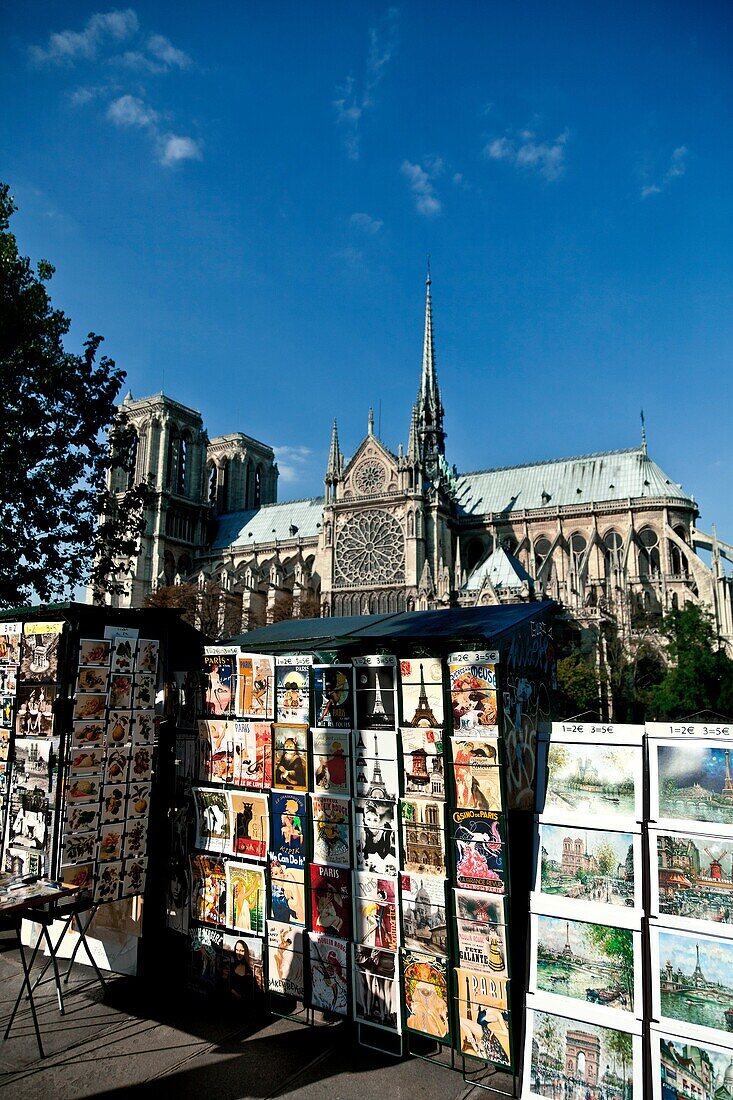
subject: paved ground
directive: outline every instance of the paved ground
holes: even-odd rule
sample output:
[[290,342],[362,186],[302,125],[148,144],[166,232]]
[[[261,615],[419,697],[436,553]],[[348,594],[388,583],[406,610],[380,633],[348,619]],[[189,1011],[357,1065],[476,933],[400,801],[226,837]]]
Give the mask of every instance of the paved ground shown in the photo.
[[[25,1006],[16,1020],[8,1040],[0,1043],[0,1100],[72,1100],[96,1097],[116,1098],[172,1095],[177,1100],[270,1100],[365,1100],[373,1097],[382,1100],[480,1100],[492,1096],[465,1083],[459,1073],[414,1057],[399,1061],[356,1045],[346,1024],[305,1027],[285,1019],[236,1017],[228,1010],[160,988],[151,990],[130,978],[110,977],[104,994],[96,982],[90,982],[91,968],[75,966],[70,979],[65,1015],[59,1014],[53,983],[40,987],[35,997],[47,1057],[40,1059],[29,1011]],[[21,984],[22,974],[17,948],[0,940],[0,1033],[4,1028]],[[510,1080],[498,1074],[491,1081],[505,1091]]]

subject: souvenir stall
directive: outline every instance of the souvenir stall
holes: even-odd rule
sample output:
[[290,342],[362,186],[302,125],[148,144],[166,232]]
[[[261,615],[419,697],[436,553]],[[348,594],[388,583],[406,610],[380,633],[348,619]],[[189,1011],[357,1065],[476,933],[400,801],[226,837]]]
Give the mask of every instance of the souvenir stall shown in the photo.
[[261,1003],[263,1010],[313,1023],[318,1012],[352,1021],[357,1042],[400,1056],[407,1052],[447,1063],[472,1081],[518,1096],[532,846],[537,724],[549,720],[554,679],[553,604],[533,604],[374,617],[284,622],[205,650],[197,751],[189,753],[192,816],[186,886],[190,910],[174,929],[188,936],[193,987]]
[[37,609],[21,609],[0,623],[0,689],[2,696],[0,755],[2,786],[2,882],[13,886],[42,879],[75,886],[77,898],[87,899],[91,942],[98,941],[95,959],[102,966],[135,973],[142,927],[142,902],[148,883],[155,894],[155,866],[161,852],[150,852],[149,838],[156,808],[155,769],[163,715],[168,662],[179,652],[199,664],[203,638],[173,611],[121,611],[72,603]]

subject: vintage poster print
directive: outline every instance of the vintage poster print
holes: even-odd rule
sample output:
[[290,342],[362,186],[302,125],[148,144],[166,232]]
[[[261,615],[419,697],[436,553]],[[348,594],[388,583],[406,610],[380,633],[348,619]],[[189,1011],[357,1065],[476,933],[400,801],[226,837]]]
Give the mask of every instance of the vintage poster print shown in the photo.
[[313,858],[314,862],[349,867],[351,853],[349,816],[350,800],[318,795],[311,796],[313,829]]
[[107,694],[96,694],[84,693],[76,696],[74,704],[74,719],[103,719],[105,715],[107,704]]
[[464,1054],[502,1066],[508,1066],[511,1062],[507,982],[487,974],[467,969],[456,969],[458,996],[459,1024],[459,1048]]
[[643,1083],[641,1037],[630,1032],[561,1016],[551,1012],[530,1008],[527,1012],[527,1031],[525,1043],[524,1086],[523,1096],[531,1100],[560,1097],[564,1100],[586,1100],[594,1096],[617,1100],[643,1100]]
[[[495,653],[477,654],[455,655],[449,656],[449,679],[454,728],[462,730],[478,729],[497,726],[497,703],[495,665],[499,655]],[[483,659],[494,656],[494,661]]]
[[226,860],[225,866],[226,872],[227,896],[226,923],[227,927],[260,935],[264,934],[265,879],[263,868]]
[[453,814],[453,841],[455,849],[456,871],[456,885],[461,889],[503,894],[505,890],[505,873],[503,833],[500,816],[494,812],[475,810],[456,810]]
[[102,864],[99,869],[94,891],[94,902],[101,903],[115,901],[119,898],[123,881],[123,863],[119,861]]
[[649,740],[650,787],[650,815],[653,820],[666,821],[684,828],[694,822],[713,824],[717,827],[708,831],[733,837],[733,779],[730,749],[713,745],[709,741]]
[[354,945],[354,986],[355,1016],[357,1020],[375,1027],[397,1032],[401,1031],[401,1024],[399,1006],[399,983],[397,973],[397,956],[395,952],[369,948],[362,945]]
[[440,658],[434,657],[400,658],[401,695],[403,724],[409,727],[439,727],[443,725],[444,716],[443,699],[443,678]]
[[223,962],[223,945],[224,935],[221,929],[209,927],[194,927],[191,931],[191,957],[190,978],[191,984],[195,989],[208,992],[221,990]]
[[270,892],[269,917],[281,923],[304,925],[306,900],[304,868],[293,867],[282,863],[277,859],[271,859],[270,864]]
[[445,882],[435,876],[417,875],[400,872],[403,941],[405,946],[426,953],[442,956],[447,954],[447,938]]
[[[105,784],[102,788],[102,798],[101,819],[104,824],[109,824],[125,820],[127,812],[127,786],[123,784],[116,784]],[[82,807],[74,807],[74,812],[80,812]]]
[[23,624],[19,622],[2,622],[0,626],[0,665],[19,665],[20,661],[22,629]]
[[205,647],[204,656],[204,674],[206,679],[205,708],[207,714],[216,717],[233,715],[235,709],[237,674],[237,656],[239,651],[237,647]]
[[234,785],[256,789],[270,788],[272,784],[272,726],[266,722],[252,722],[236,718],[234,725],[234,734],[233,738],[234,750],[233,776],[232,781]]
[[227,791],[233,852],[238,855],[258,859],[266,859],[269,829],[268,799],[265,795],[238,791]]
[[445,852],[443,819],[444,803],[440,801],[430,801],[423,799],[402,800],[400,806],[402,826],[404,859],[403,869],[409,872],[445,877]]
[[346,795],[350,794],[349,773],[348,733],[323,729],[315,729],[311,732],[314,772],[313,791],[336,795],[341,794]]
[[272,850],[279,862],[287,866],[304,867],[306,853],[305,824],[307,819],[305,794],[272,791]]
[[256,654],[239,654],[237,660],[238,684],[236,713],[240,717],[270,721],[274,719],[275,700],[274,683],[275,679],[274,660],[271,656]]
[[624,1022],[624,1017],[641,1016],[641,933],[618,927],[566,919],[558,916],[533,915],[530,922],[532,927],[529,992],[543,992],[584,1003],[583,1010],[568,1006],[567,1011],[580,1011],[584,1018],[596,1019],[600,1022],[613,1022],[611,1010]]
[[[368,658],[354,658],[354,674],[356,686],[355,698],[356,708],[356,727],[361,730],[397,729],[395,665],[380,666],[357,665],[357,661],[368,660]],[[386,660],[383,658],[374,658],[374,660]]]
[[650,912],[662,916],[664,924],[682,928],[698,927],[711,933],[726,933],[726,926],[733,924],[733,841],[709,835],[660,832],[649,830],[652,863]]
[[396,759],[384,759],[364,757],[357,748],[357,754],[354,758],[354,796],[359,799],[370,798],[396,801],[399,795],[399,784],[398,765]]
[[50,811],[48,795],[40,790],[33,791],[15,788],[9,809],[6,842],[15,849],[25,849],[43,852],[50,847],[49,823]]
[[349,940],[351,931],[351,906],[350,873],[347,869],[329,866],[322,866],[314,863],[310,865],[309,873],[310,878],[311,926],[314,932],[325,933]]
[[[598,907],[613,906],[615,910],[624,910],[632,915],[642,908],[641,888],[640,835],[626,832],[605,831],[545,823],[539,826],[539,855],[536,888],[541,894],[543,911],[563,913],[579,917],[601,912]],[[612,918],[608,913],[605,918],[608,923],[621,923],[625,916],[616,912]]]
[[499,651],[473,651],[462,653],[453,653],[448,656],[449,688],[452,694],[474,691],[485,692],[496,690],[496,674],[495,667],[499,659]]
[[227,792],[203,788],[193,788],[196,812],[196,847],[218,852],[231,851],[231,832]]
[[79,659],[78,663],[80,667],[94,666],[104,668],[108,673],[111,655],[111,641],[103,639],[80,639]]
[[273,787],[280,790],[307,791],[308,783],[307,739],[308,726],[303,724],[287,724],[273,723],[274,750]]
[[455,910],[457,919],[477,923],[488,924],[494,927],[502,926],[506,924],[504,897],[461,890],[454,890]]
[[293,926],[268,919],[267,926],[268,970],[268,989],[272,992],[285,996],[302,999],[304,995],[304,931]]
[[194,855],[190,857],[191,873],[191,912],[193,920],[216,925],[224,925],[226,921],[227,890],[225,865],[222,859],[204,855]]
[[111,673],[131,674],[134,670],[136,649],[136,637],[117,635],[111,639]]
[[683,1037],[663,1034],[653,1028],[651,1032],[652,1092],[653,1100],[689,1100],[694,1097],[698,1100],[728,1100],[733,1094],[733,1050],[705,1042],[689,1042]]
[[551,741],[547,747],[547,785],[544,803],[545,819],[558,823],[563,820],[581,819],[581,823],[590,823],[592,815],[599,828],[604,821],[611,828],[633,828],[642,818],[642,746],[569,743]]
[[57,738],[27,739],[18,738],[15,742],[14,767],[15,782],[20,786],[29,789],[38,789],[50,794],[54,788],[57,769],[59,743]]
[[159,641],[150,639],[139,639],[136,670],[137,674],[146,673],[156,674],[157,670],[159,647]]
[[450,1005],[448,960],[404,949],[402,956],[404,999],[406,1014],[405,1026],[409,1030],[443,1041],[450,1038]]
[[223,940],[223,977],[228,986],[229,993],[234,1000],[249,1000],[257,993],[265,990],[264,974],[264,939],[253,936],[224,933]]
[[462,968],[493,974],[500,978],[508,979],[508,958],[506,938],[506,926],[502,924],[489,924],[458,918],[456,928],[459,951],[460,964]]
[[427,727],[413,729],[405,728],[401,729],[402,753],[402,777],[403,791],[406,797],[413,796],[444,799],[445,795],[442,731]]
[[[7,731],[13,728],[13,714],[15,702],[14,696],[6,695],[0,697],[0,728]],[[9,736],[5,736],[4,743],[9,745]],[[2,758],[7,761],[7,752]]]
[[368,872],[355,872],[354,877],[355,888],[354,907],[355,924],[354,935],[356,941],[366,946],[386,949],[393,951],[397,949],[399,939],[396,900],[398,880],[379,876]]
[[308,723],[310,719],[310,669],[313,657],[305,656],[277,656],[275,674],[277,715],[278,721],[292,723]]
[[336,937],[309,932],[309,946],[311,989],[311,1003],[313,1007],[344,1016],[348,1014],[348,943]]
[[115,861],[120,859],[122,854],[124,830],[124,823],[106,825],[100,830],[99,847],[99,863]]
[[354,802],[355,824],[356,864],[357,870],[366,870],[396,878],[398,872],[396,821],[396,807],[394,803],[374,800],[359,800]]
[[707,1038],[714,1042],[729,1042],[733,1026],[733,940],[678,930],[667,930],[652,925],[650,932],[653,1016],[668,1027],[679,1030],[681,1021],[684,1033],[692,1038]]
[[354,725],[353,692],[352,686],[353,670],[351,665],[313,665],[314,702],[314,718],[316,727],[350,730]]
[[[109,705],[111,709],[129,710],[133,704],[133,687],[134,681],[132,675],[113,674],[110,680],[108,698]],[[80,691],[83,677],[81,672],[79,677]],[[96,690],[105,690],[103,686]],[[92,670],[84,670],[88,672]]]
[[[16,735],[20,737],[51,737],[53,730],[53,705],[55,697],[55,686],[22,683],[18,685],[15,726]],[[102,701],[106,699],[105,695],[101,697]],[[95,696],[87,698],[98,698]]]
[[503,809],[500,768],[486,763],[486,758],[482,756],[479,749],[479,755],[472,757],[471,764],[454,764],[453,769],[454,785],[456,805],[462,808],[499,811]]
[[130,712],[111,710],[108,716],[106,724],[106,740],[108,745],[117,745],[125,743],[131,739],[132,719]]
[[17,692],[18,666],[14,665],[0,663],[0,695],[7,696],[15,696]]
[[109,670],[105,667],[87,667],[83,666],[79,668],[76,687],[77,693],[104,693],[108,687]]
[[26,622],[23,627],[23,637],[20,670],[20,678],[27,682],[31,681],[49,683],[55,683],[57,676],[60,639],[64,628],[64,622]]

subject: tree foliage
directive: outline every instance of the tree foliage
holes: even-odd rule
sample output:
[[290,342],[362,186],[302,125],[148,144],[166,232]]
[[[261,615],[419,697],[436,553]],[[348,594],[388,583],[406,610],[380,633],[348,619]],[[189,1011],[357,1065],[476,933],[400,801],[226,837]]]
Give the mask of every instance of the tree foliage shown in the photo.
[[733,716],[733,662],[727,655],[715,633],[711,617],[697,605],[688,602],[683,609],[675,609],[665,616],[661,627],[671,665],[652,695],[651,708],[656,717],[670,719],[683,718],[706,710],[726,716]]
[[599,706],[599,682],[597,670],[592,660],[580,654],[574,653],[558,660],[557,670],[558,694],[558,711],[561,716],[568,717],[588,711],[597,711]]
[[[0,514],[0,606],[13,606],[37,596],[42,600],[68,597],[73,588],[89,580],[95,553],[105,567],[95,575],[97,586],[114,586],[118,560],[139,531],[139,492],[119,515],[108,500],[109,522],[100,533],[97,521],[104,499],[105,473],[112,461],[104,433],[116,416],[115,400],[125,376],[106,355],[97,359],[102,337],[90,332],[81,354],[66,351],[63,343],[71,325],[68,316],[53,307],[46,285],[55,271],[47,261],[40,261],[34,271],[30,259],[21,255],[9,223],[15,208],[8,186],[0,183],[0,385],[3,398],[3,423],[0,435],[0,481],[3,487]],[[120,422],[119,431],[124,434],[127,426]]]

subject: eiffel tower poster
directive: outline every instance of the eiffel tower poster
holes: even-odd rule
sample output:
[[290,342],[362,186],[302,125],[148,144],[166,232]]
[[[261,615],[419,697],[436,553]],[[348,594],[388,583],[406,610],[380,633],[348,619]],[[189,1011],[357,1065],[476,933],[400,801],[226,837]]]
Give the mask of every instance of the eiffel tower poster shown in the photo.
[[[358,728],[367,730],[396,728],[395,688],[396,684],[395,665],[385,664],[377,666],[366,665],[356,668],[356,719]],[[387,662],[387,658],[373,658]]]
[[426,685],[424,663],[419,662],[419,683],[402,683],[402,694],[403,714],[405,725],[412,727],[440,727],[443,723],[442,683]]

